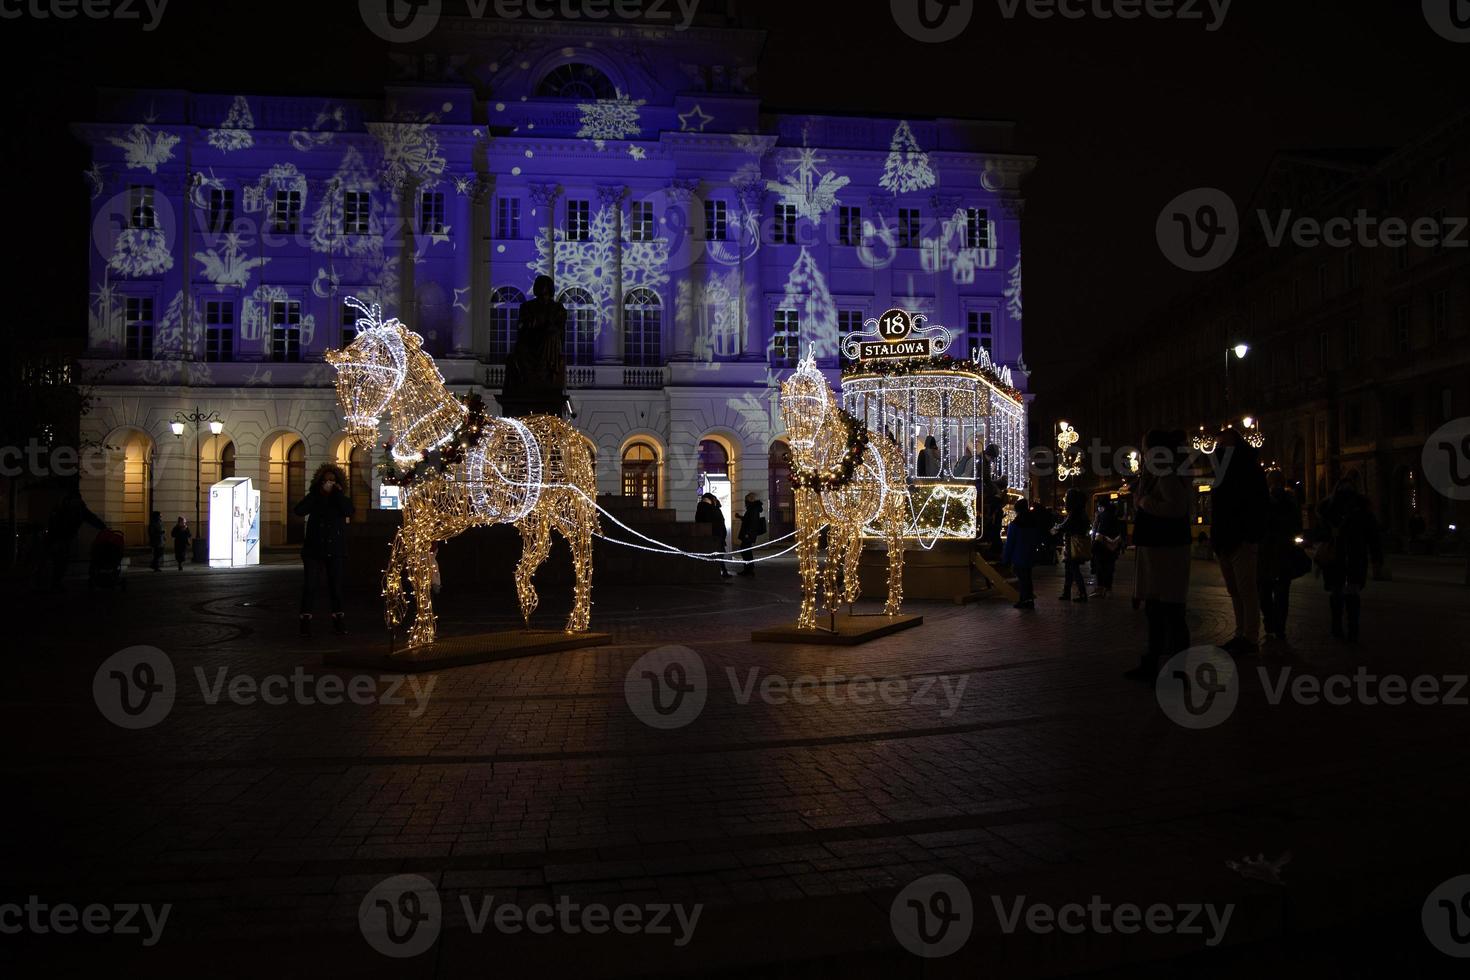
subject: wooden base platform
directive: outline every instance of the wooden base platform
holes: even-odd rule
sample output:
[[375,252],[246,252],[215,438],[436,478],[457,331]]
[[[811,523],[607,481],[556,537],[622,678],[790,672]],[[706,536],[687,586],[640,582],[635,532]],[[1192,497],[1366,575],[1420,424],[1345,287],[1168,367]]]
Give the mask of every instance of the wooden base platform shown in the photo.
[[610,634],[593,632],[574,634],[550,630],[514,630],[504,632],[448,637],[427,646],[397,649],[390,655],[386,649],[329,652],[324,655],[324,666],[361,668],[408,673],[413,673],[606,645],[611,642]]
[[[834,645],[856,645],[903,630],[923,625],[922,615],[850,615],[840,612],[835,618],[835,632],[825,629],[799,629],[793,624],[754,631],[751,635],[752,642],[799,643]],[[818,620],[829,626],[833,621],[829,618]]]

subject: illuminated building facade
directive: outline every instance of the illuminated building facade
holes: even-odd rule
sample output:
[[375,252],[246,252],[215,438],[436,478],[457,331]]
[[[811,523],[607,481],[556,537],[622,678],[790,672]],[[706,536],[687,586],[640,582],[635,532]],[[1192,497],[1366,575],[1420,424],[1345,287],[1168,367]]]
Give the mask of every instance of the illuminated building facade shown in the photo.
[[[104,91],[96,118],[73,129],[92,150],[88,369],[104,373],[84,436],[106,445],[115,465],[82,485],[92,507],[139,542],[149,509],[193,515],[194,465],[202,466],[204,488],[220,476],[251,476],[263,493],[265,543],[286,544],[298,533],[288,507],[318,463],[334,459],[348,469],[360,506],[377,505],[373,455],[346,441],[324,353],[352,337],[351,295],[376,303],[418,332],[454,390],[482,389],[493,408],[521,304],[536,274],[549,271],[570,314],[565,352],[575,424],[596,447],[598,489],[692,516],[702,472],[727,472],[733,501],[752,491],[772,501],[776,529],[789,518],[782,429],[773,394],[808,352],[837,386],[840,337],[893,305],[924,313],[957,333],[962,350],[984,349],[1026,389],[1021,330],[1020,182],[1035,161],[1013,152],[1007,123],[787,114],[763,110],[754,77],[763,33],[722,27],[665,28],[448,19],[419,45],[394,48],[394,81],[374,100],[151,91]],[[220,436],[174,438],[168,420],[199,405],[225,420]]]

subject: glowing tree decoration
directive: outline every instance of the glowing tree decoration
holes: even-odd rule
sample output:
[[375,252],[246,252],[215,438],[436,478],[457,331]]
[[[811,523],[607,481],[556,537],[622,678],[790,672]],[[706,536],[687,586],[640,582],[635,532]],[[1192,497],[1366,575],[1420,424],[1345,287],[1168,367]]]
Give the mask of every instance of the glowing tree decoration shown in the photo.
[[[882,435],[871,434],[861,422],[843,410],[810,355],[781,387],[781,418],[788,430],[797,527],[797,551],[803,594],[797,628],[814,630],[819,606],[835,611],[842,604],[855,602],[859,593],[859,564],[865,526],[874,525],[883,529],[888,549],[888,591],[884,613],[897,616],[902,604],[903,530],[908,510],[903,456],[897,445]],[[826,560],[819,562],[819,538],[824,525],[828,532]]]
[[1080,476],[1083,471],[1083,451],[1073,449],[1080,439],[1080,435],[1071,424],[1065,421],[1059,421],[1056,442],[1058,447],[1057,460],[1057,477],[1060,482]]
[[880,183],[883,188],[895,194],[905,193],[930,187],[936,183],[936,178],[930,164],[928,156],[920,147],[911,130],[907,121],[900,121],[890,141],[890,148]]
[[521,613],[527,626],[539,600],[532,577],[550,553],[552,530],[559,532],[571,546],[575,575],[573,607],[564,628],[567,633],[587,632],[590,616],[593,536],[600,532],[592,452],[577,430],[561,419],[543,415],[519,419],[487,417],[477,396],[463,402],[448,390],[432,358],[422,348],[422,339],[395,318],[383,322],[379,309],[348,299],[362,314],[354,341],[346,349],[329,351],[326,358],[337,370],[336,388],[349,436],[356,447],[371,450],[383,417],[390,419],[393,461],[412,466],[392,476],[401,488],[403,523],[394,540],[384,580],[385,618],[391,630],[407,618],[409,588],[416,606],[408,636],[410,647],[433,643],[437,631],[432,602],[433,545],[480,525],[511,524],[520,532],[524,549],[514,574]]

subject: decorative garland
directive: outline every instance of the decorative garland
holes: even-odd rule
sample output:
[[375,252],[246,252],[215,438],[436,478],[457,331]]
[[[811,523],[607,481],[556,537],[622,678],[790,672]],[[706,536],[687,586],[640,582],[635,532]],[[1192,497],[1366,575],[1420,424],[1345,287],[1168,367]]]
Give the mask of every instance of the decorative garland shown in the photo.
[[887,377],[895,377],[930,371],[965,372],[979,375],[1017,402],[1023,402],[1023,397],[1019,389],[1003,381],[991,366],[967,359],[956,358],[947,354],[923,358],[913,358],[878,360],[859,363],[848,362],[842,366],[842,376],[877,375]]
[[406,469],[399,469],[391,454],[393,443],[384,443],[389,458],[378,467],[382,485],[407,487],[430,474],[425,470],[431,468],[435,474],[441,475],[451,466],[463,461],[467,450],[478,444],[489,421],[482,396],[472,392],[460,398],[466,410],[465,418],[456,429],[450,441],[433,454],[433,461],[425,459]]
[[837,407],[838,415],[846,430],[846,448],[842,457],[836,464],[821,472],[801,469],[794,464],[790,453],[786,453],[786,461],[791,467],[791,485],[798,489],[814,489],[820,492],[832,491],[846,486],[853,479],[858,464],[869,443],[869,430],[860,420],[842,408]]

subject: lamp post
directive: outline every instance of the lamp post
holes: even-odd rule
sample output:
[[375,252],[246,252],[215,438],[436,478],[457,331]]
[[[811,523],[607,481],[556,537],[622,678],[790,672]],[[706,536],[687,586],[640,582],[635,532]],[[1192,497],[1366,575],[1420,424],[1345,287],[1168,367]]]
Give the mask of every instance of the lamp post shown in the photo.
[[208,562],[207,539],[202,533],[200,496],[201,492],[201,475],[202,463],[200,458],[202,447],[201,425],[208,423],[212,435],[216,436],[222,433],[223,423],[217,412],[204,413],[197,406],[193,413],[177,412],[170,424],[171,430],[176,438],[181,438],[187,424],[193,423],[195,435],[195,466],[196,486],[195,490],[196,518],[194,529],[193,562],[199,564]]
[[1232,407],[1230,369],[1230,360],[1232,355],[1238,360],[1243,360],[1251,350],[1247,343],[1239,343],[1225,350],[1225,407],[1227,416],[1231,413]]

